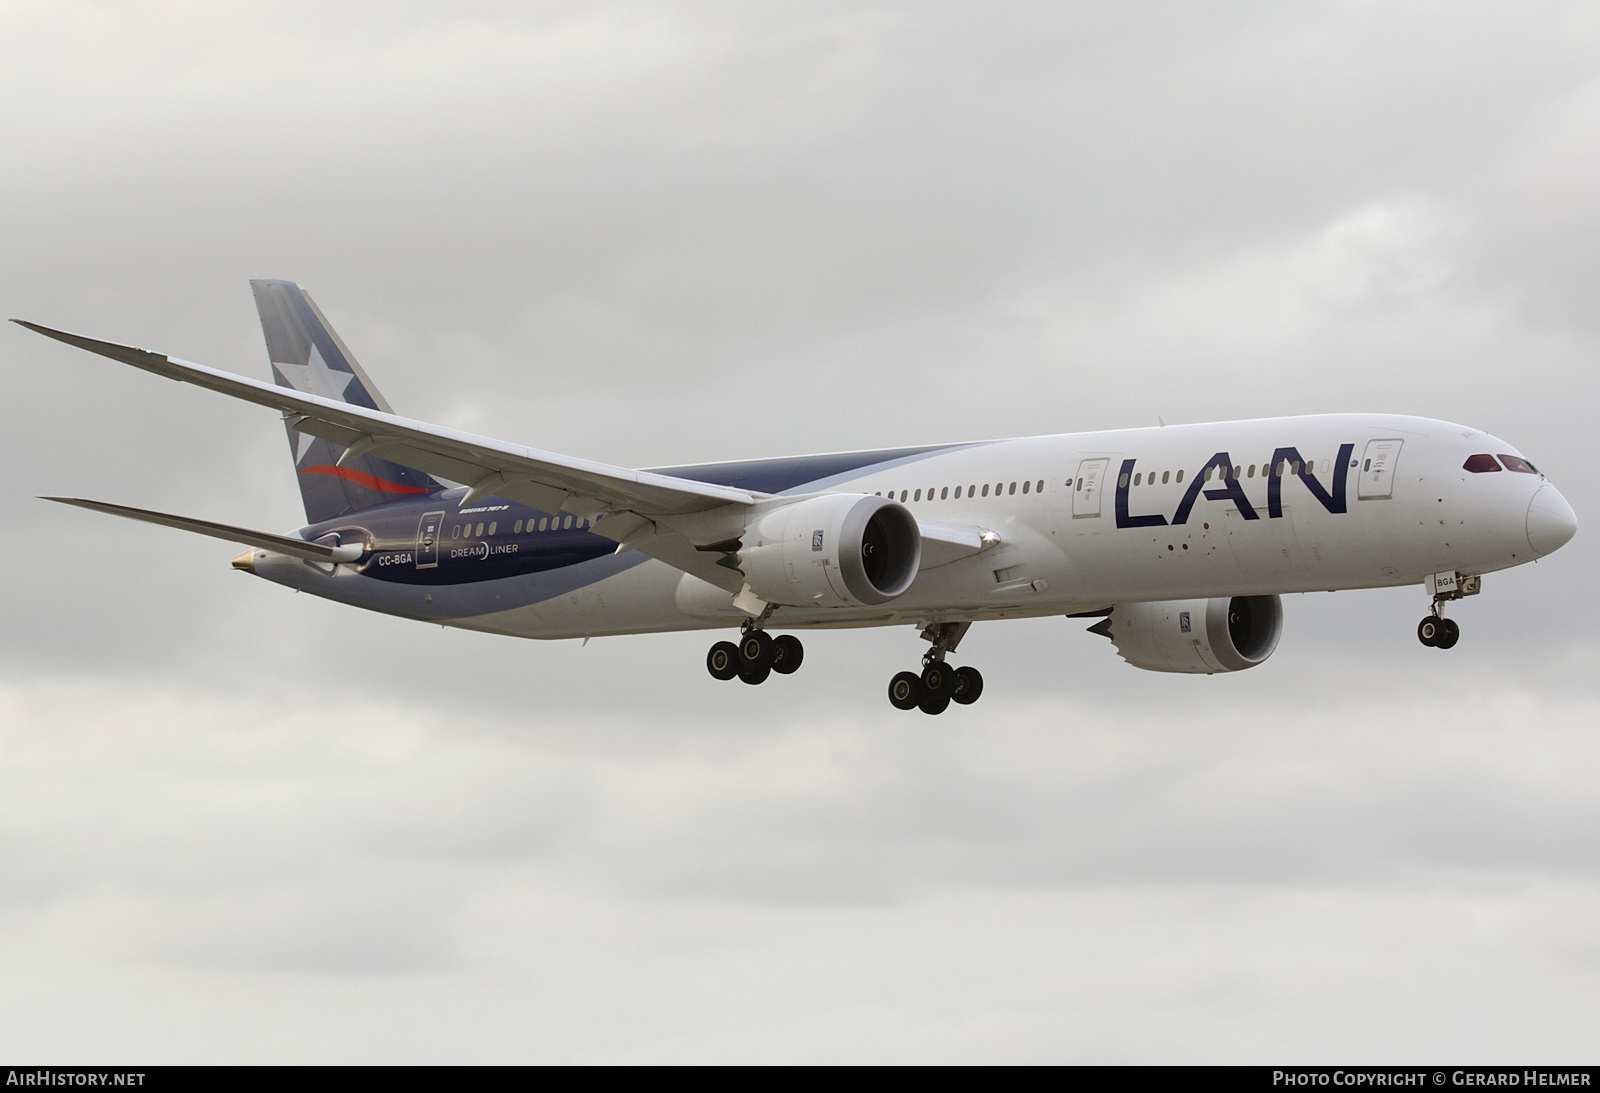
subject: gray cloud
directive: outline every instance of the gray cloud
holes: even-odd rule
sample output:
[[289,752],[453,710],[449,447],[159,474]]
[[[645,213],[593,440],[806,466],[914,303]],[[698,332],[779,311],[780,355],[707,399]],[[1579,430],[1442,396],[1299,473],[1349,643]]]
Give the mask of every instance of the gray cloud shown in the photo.
[[[1171,710],[1057,700],[1001,703],[972,725],[775,713],[756,725],[716,720],[663,733],[638,716],[604,717],[568,735],[492,715],[467,732],[390,707],[332,701],[310,714],[125,687],[113,727],[98,696],[60,687],[9,688],[8,707],[53,710],[52,739],[41,742],[35,717],[8,718],[8,767],[1,829],[10,867],[34,857],[59,861],[51,890],[5,895],[6,945],[26,967],[73,937],[92,944],[92,980],[114,991],[158,977],[160,1006],[189,1014],[201,984],[232,1013],[272,997],[299,998],[344,1035],[323,1044],[297,1019],[281,1023],[296,1057],[430,1059],[465,1050],[491,1058],[1253,1058],[1265,1053],[1452,1051],[1475,1060],[1551,1050],[1584,994],[1596,960],[1585,917],[1594,901],[1593,706],[1526,691],[1416,701],[1395,672],[1370,693],[1294,718],[1291,698],[1173,718]],[[186,1057],[252,1057],[249,1037],[226,1037],[198,1055],[170,1032],[133,1017],[94,1032],[35,1031],[39,1043],[95,1047],[140,1027],[146,1049]],[[1499,1033],[1487,1044],[1460,1040],[1457,1020],[1494,1017]],[[89,780],[88,751],[117,773],[115,794]],[[419,1020],[448,1026],[407,1042],[394,1029]],[[41,800],[74,823],[41,823]],[[540,1031],[506,1039],[520,1021]],[[340,1009],[360,997],[362,1019]]]

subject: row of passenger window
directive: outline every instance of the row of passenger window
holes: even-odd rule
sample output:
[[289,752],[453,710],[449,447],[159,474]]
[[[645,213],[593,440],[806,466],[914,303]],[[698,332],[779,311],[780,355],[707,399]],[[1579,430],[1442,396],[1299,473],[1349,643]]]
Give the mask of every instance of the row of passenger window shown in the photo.
[[[1302,473],[1301,461],[1280,461],[1275,465],[1268,464],[1207,468],[1203,480],[1238,478],[1266,477],[1273,473],[1281,477],[1285,474],[1298,475]],[[967,497],[989,497],[991,488],[987,483],[981,487],[973,485],[952,487],[936,487],[925,490],[898,490],[899,501],[922,501],[925,491],[928,500],[961,499],[964,490]],[[1177,471],[1135,472],[1131,479],[1131,486],[1177,483],[1184,482],[1185,472],[1181,469]],[[995,496],[1018,494],[1019,482],[1008,483],[998,483],[992,488]],[[1041,492],[1045,489],[1044,479],[1033,482],[1020,482],[1020,493]],[[1119,480],[1119,487],[1130,486],[1129,475],[1123,474]],[[887,490],[876,495],[897,499],[896,490]],[[1304,467],[1305,473],[1312,473],[1314,468],[1309,462]],[[1063,485],[1069,489],[1075,484],[1068,478]],[[1079,481],[1078,488],[1085,489],[1085,482]],[[1501,457],[1508,460],[1516,457]]]
[[[952,487],[931,487],[926,490],[918,489],[910,491],[903,489],[898,491],[898,499],[895,490],[878,491],[875,496],[885,496],[892,500],[907,501],[923,501],[925,491],[927,500],[942,500],[951,499]],[[959,486],[954,487],[953,499],[961,499],[964,490],[967,497],[990,497],[991,487],[987,484],[979,485],[972,484],[965,487]],[[1018,493],[1019,482],[1011,481],[1008,488],[1006,482],[996,483],[993,487],[994,496],[1013,495]],[[1026,481],[1020,483],[1021,493],[1025,495],[1031,492],[1043,492],[1045,485],[1044,479],[1036,482]],[[1069,479],[1067,485],[1072,485]]]
[[[568,514],[564,517],[560,516],[540,518],[536,523],[531,518],[525,522],[519,519],[515,523],[510,533],[515,534],[561,530],[591,526],[593,521]],[[498,525],[496,521],[477,523],[475,530],[472,522],[452,527],[451,538],[480,538],[497,534]]]
[[[1301,461],[1280,461],[1275,464],[1267,464],[1226,467],[1207,467],[1203,477],[1206,482],[1218,477],[1225,480],[1229,478],[1255,478],[1259,470],[1260,477],[1268,477],[1274,474],[1280,478],[1285,474],[1298,475],[1302,473]],[[1158,484],[1157,472],[1136,472],[1132,477],[1132,486]],[[1175,473],[1168,471],[1159,472],[1159,484],[1184,482],[1184,471],[1180,469]],[[1119,478],[1119,486],[1125,487],[1129,485],[1128,475],[1124,474]],[[1314,469],[1309,460],[1304,467],[1305,473],[1312,473]]]

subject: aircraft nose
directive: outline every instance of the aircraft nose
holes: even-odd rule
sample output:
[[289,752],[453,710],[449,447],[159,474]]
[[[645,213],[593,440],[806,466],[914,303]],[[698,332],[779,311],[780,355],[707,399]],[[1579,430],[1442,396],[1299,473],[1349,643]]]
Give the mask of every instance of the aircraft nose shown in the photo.
[[1538,490],[1530,503],[1526,519],[1527,538],[1533,550],[1540,555],[1547,555],[1558,549],[1573,538],[1577,527],[1576,516],[1569,504],[1554,486],[1547,484]]

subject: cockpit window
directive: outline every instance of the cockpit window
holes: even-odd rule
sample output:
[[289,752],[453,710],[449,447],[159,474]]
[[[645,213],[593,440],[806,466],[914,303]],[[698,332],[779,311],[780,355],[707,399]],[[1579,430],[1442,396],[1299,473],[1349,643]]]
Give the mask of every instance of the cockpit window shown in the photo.
[[1508,470],[1522,473],[1535,474],[1539,473],[1533,465],[1520,457],[1502,453],[1498,457]]
[[1474,454],[1467,459],[1463,466],[1465,470],[1474,473],[1497,472],[1501,470],[1500,466],[1490,454]]

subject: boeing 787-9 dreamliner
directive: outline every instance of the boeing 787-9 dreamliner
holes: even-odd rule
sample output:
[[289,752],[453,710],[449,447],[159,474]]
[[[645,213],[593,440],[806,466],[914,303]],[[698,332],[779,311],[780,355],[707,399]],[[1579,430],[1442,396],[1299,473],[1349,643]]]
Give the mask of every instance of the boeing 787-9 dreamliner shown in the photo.
[[887,688],[893,706],[936,714],[980,698],[982,674],[948,662],[973,622],[1056,615],[1088,619],[1130,665],[1159,672],[1226,673],[1261,665],[1279,644],[1283,593],[1421,584],[1433,605],[1416,630],[1423,645],[1448,650],[1461,634],[1443,605],[1478,592],[1483,574],[1548,556],[1574,536],[1577,518],[1561,493],[1513,445],[1475,428],[1422,418],[1377,414],[1320,415],[955,443],[638,470],[592,462],[427,424],[395,413],[305,291],[291,281],[252,281],[275,382],[263,382],[164,355],[22,323],[45,336],[154,373],[277,410],[285,422],[308,525],[286,536],[73,497],[52,500],[245,544],[232,566],[269,581],[362,608],[452,626],[520,637],[557,639],[698,629],[738,631],[710,647],[706,664],[713,678],[756,684],[800,668],[804,649],[794,631],[910,624],[929,643],[919,671],[895,674]]

